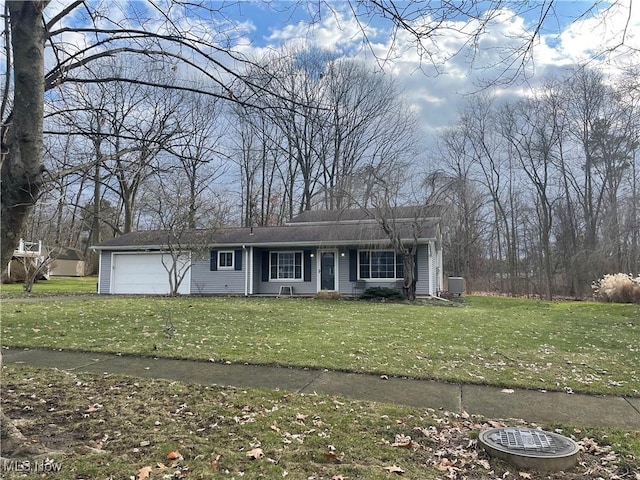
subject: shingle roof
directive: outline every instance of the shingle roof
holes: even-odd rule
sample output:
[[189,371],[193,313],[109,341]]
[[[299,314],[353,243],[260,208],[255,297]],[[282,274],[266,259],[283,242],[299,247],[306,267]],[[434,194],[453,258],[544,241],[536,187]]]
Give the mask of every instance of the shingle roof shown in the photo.
[[58,260],[72,260],[83,261],[84,259],[81,251],[77,249],[69,247],[53,247],[53,256]]
[[394,207],[387,209],[365,208],[330,210],[313,210],[305,211],[290,220],[289,223],[308,223],[369,220],[373,220],[379,218],[383,215],[390,219],[396,220],[405,219],[410,220],[440,217],[440,207],[432,205],[415,205],[413,206]]
[[[192,230],[184,231],[179,237],[166,230],[132,232],[101,243],[93,248],[104,250],[132,248],[137,249],[169,246],[182,247],[198,245],[206,246],[211,245],[240,246],[244,245],[265,246],[311,245],[324,246],[332,246],[352,244],[376,244],[388,242],[388,237],[377,221],[358,219],[354,213],[347,214],[345,219],[342,215],[350,210],[344,210],[336,221],[336,212],[325,214],[306,215],[307,220],[300,216],[290,223],[283,226],[225,228]],[[401,238],[410,239],[416,237],[423,241],[436,238],[439,218],[431,217],[419,221],[397,220],[396,228]]]

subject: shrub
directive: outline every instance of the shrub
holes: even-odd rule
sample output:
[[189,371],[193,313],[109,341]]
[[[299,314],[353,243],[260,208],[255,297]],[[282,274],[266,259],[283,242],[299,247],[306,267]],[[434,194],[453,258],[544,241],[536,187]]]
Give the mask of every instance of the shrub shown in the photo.
[[404,298],[403,294],[399,290],[391,288],[383,287],[370,287],[365,290],[360,297],[361,299],[368,300],[403,300]]
[[595,298],[601,301],[619,303],[635,303],[640,304],[640,276],[634,278],[632,275],[621,273],[611,274],[606,275],[601,279],[595,282],[592,286]]

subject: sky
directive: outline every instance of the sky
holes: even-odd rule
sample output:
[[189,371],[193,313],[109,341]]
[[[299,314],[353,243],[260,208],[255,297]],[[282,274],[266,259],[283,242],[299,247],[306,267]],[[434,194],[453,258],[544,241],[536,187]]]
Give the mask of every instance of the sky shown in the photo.
[[[246,49],[256,54],[286,44],[319,46],[341,55],[357,57],[395,78],[409,100],[419,113],[426,133],[434,132],[455,121],[458,111],[473,93],[483,90],[487,83],[496,79],[512,80],[509,64],[501,58],[511,47],[521,44],[532,33],[549,2],[530,2],[530,8],[517,15],[508,8],[517,2],[503,2],[504,9],[486,29],[475,53],[464,42],[465,37],[458,32],[462,24],[453,22],[431,43],[427,43],[439,65],[437,69],[417,53],[413,39],[402,31],[391,44],[391,24],[376,18],[366,27],[368,43],[363,43],[363,33],[346,2],[335,2],[333,11],[318,8],[317,3],[303,4],[274,1],[269,8],[262,2],[240,2],[230,16],[243,23]],[[640,62],[640,1],[621,0],[613,4],[601,1],[574,1],[560,0],[548,11],[532,50],[524,75],[505,85],[497,85],[488,90],[498,94],[518,95],[550,74],[562,74],[564,69],[588,62],[592,67],[613,73]],[[612,47],[616,47],[611,53],[604,53]],[[310,17],[315,22],[309,27]],[[404,5],[408,2],[395,2]]]
[[[422,44],[432,57],[420,56],[412,36],[401,30],[394,37],[391,23],[379,17],[368,17],[362,7],[352,7],[350,2],[336,0],[316,1],[246,0],[234,1],[204,0],[215,12],[208,18],[190,19],[196,23],[191,29],[193,35],[211,35],[212,40],[221,31],[220,39],[230,43],[233,50],[257,59],[284,45],[319,47],[334,52],[336,56],[355,57],[370,65],[372,69],[393,77],[418,115],[426,136],[454,122],[460,109],[477,91],[488,91],[501,95],[519,95],[550,74],[562,74],[563,69],[586,62],[611,74],[640,62],[640,1],[619,0],[611,4],[603,0],[581,1],[556,0],[548,11],[549,0],[530,1],[527,8],[518,12],[511,11],[521,2],[501,1],[502,9],[486,27],[475,50],[468,43],[468,37],[464,34],[472,25],[463,26],[465,18],[456,18],[444,24],[445,28]],[[135,12],[150,13],[150,3],[138,0],[94,1],[89,2],[100,6],[106,18],[116,21]],[[520,66],[520,58],[503,59],[514,47],[521,46],[540,22],[542,12],[547,12],[539,33],[535,40],[523,74],[512,80],[513,68]],[[418,16],[415,2],[395,1],[398,8],[406,8],[416,25],[424,25],[433,19]],[[48,15],[52,15],[66,3],[61,1],[48,7]],[[486,88],[487,83],[497,79],[513,81]],[[481,1],[476,3],[480,14],[490,2]],[[169,0],[153,0],[162,7],[170,4]],[[354,17],[352,8],[359,8],[360,22]],[[176,19],[180,19],[181,11],[177,9],[170,12]],[[65,39],[70,43],[81,40],[70,36]]]

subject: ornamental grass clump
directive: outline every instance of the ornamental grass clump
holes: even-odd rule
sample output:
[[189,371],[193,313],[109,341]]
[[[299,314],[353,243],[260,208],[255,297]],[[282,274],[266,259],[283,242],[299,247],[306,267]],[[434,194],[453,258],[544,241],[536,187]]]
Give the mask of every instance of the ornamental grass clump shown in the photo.
[[593,284],[594,294],[595,298],[602,301],[616,303],[631,303],[640,304],[640,276],[634,278],[632,275],[621,273],[615,274],[608,274]]

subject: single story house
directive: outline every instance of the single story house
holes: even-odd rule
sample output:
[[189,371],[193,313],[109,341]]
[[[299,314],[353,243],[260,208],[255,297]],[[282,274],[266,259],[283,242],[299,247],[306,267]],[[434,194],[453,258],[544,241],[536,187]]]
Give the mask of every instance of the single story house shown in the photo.
[[[176,266],[184,277],[177,290],[178,294],[211,295],[313,295],[322,291],[336,291],[346,295],[358,294],[370,286],[397,287],[404,277],[402,258],[392,250],[389,234],[384,231],[379,220],[373,219],[362,209],[306,211],[282,226],[249,227],[186,231],[179,235],[165,231],[150,231],[132,232],[94,246],[100,252],[98,294],[166,294],[171,292],[169,267]],[[435,295],[442,289],[442,249],[440,219],[432,207],[395,207],[387,219],[395,234],[407,242],[415,242],[417,252],[415,260],[416,294],[420,296]]]

